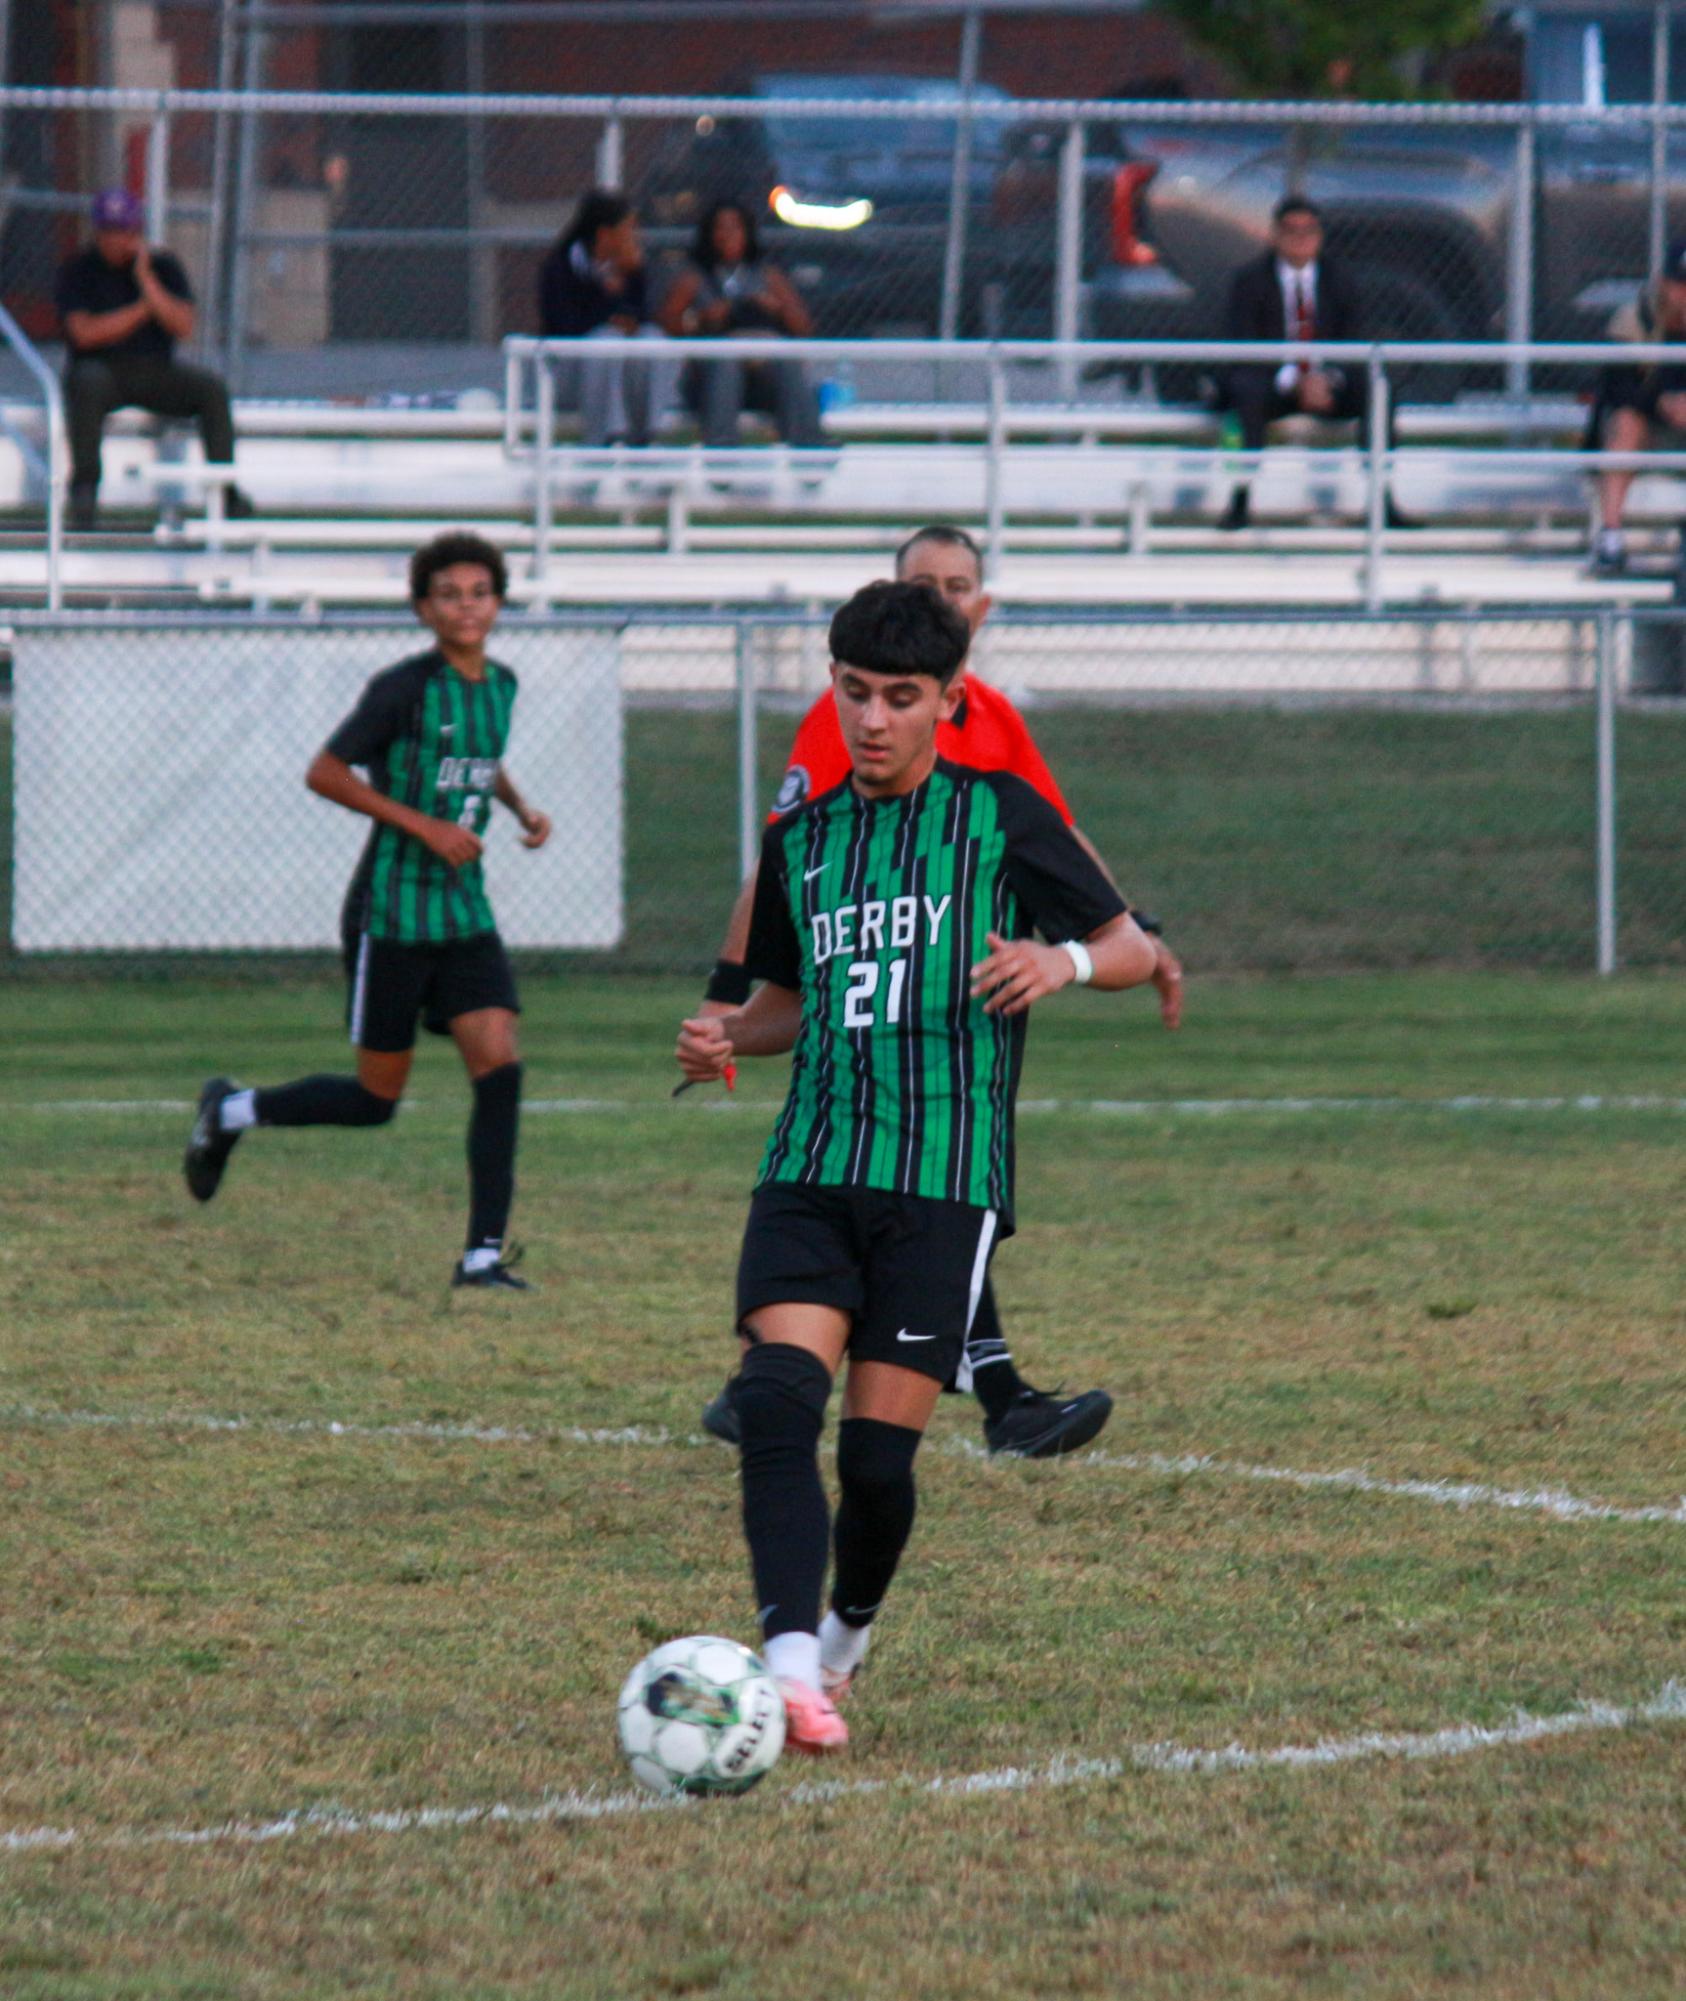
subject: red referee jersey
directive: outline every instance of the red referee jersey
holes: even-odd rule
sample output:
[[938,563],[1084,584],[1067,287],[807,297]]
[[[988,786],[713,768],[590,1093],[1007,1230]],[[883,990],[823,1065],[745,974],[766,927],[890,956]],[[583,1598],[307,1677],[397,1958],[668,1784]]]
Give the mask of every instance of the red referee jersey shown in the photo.
[[[1074,818],[1024,721],[1007,696],[969,672],[962,677],[963,697],[952,719],[939,722],[936,733],[937,755],[969,769],[1012,772],[1030,785],[1071,825]],[[769,817],[776,817],[832,789],[850,776],[851,765],[839,724],[833,694],[828,688],[807,712],[797,731],[784,778]]]

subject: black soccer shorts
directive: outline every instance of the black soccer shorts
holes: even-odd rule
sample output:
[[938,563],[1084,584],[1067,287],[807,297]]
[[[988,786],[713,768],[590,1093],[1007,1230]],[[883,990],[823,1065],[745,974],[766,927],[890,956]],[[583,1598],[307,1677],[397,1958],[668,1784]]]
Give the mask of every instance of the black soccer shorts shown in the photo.
[[421,1016],[431,1032],[448,1032],[450,1022],[462,1014],[494,1007],[520,1012],[512,967],[499,935],[493,932],[448,942],[412,944],[360,934],[354,955],[348,955],[347,1022],[352,1045],[376,1053],[403,1053],[413,1048]]
[[998,1235],[998,1212],[959,1202],[872,1190],[775,1183],[764,1184],[753,1197],[738,1268],[737,1307],[739,1325],[759,1308],[786,1302],[831,1306],[853,1318],[846,1351],[853,1360],[891,1363],[946,1382],[959,1364]]

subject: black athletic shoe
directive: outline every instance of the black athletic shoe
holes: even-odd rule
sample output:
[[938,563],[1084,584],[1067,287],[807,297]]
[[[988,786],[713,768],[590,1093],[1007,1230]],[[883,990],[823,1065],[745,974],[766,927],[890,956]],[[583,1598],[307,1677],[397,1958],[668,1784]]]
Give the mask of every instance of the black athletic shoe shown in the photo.
[[222,1132],[217,1118],[222,1102],[238,1088],[231,1079],[217,1076],[207,1081],[200,1091],[197,1114],[183,1161],[183,1172],[190,1194],[201,1203],[210,1201],[217,1192],[229,1158],[240,1137],[240,1132]]
[[1094,1390],[1072,1398],[1045,1394],[1028,1386],[1005,1412],[984,1424],[985,1440],[990,1453],[1035,1458],[1059,1456],[1079,1449],[1094,1439],[1109,1421],[1113,1401],[1106,1391]]
[[507,1256],[490,1265],[474,1271],[467,1270],[461,1258],[454,1268],[451,1283],[453,1288],[505,1289],[517,1291],[533,1290],[531,1282],[519,1276],[515,1270],[523,1255],[522,1247],[512,1246]]
[[703,1409],[701,1423],[706,1432],[725,1443],[735,1446],[741,1444],[741,1429],[735,1403],[735,1394],[739,1375],[735,1372],[729,1375],[720,1391]]

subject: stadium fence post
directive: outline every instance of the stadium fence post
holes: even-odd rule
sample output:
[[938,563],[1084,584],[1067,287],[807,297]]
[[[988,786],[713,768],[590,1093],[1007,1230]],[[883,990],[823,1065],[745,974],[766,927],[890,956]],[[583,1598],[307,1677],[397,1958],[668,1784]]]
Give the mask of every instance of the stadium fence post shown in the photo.
[[1006,438],[1006,383],[1000,355],[996,344],[991,342],[987,359],[987,440],[985,468],[986,559],[988,576],[992,582],[999,578],[1003,552],[1005,517],[1003,486],[1003,454]]
[[[1081,277],[1085,127],[1079,118],[1069,123],[1060,155],[1057,227],[1057,246],[1054,297],[1053,339],[1064,344],[1080,339],[1079,310]],[[1061,354],[1057,369],[1058,393],[1063,401],[1075,401],[1079,384],[1079,360],[1074,354]]]
[[533,354],[535,370],[534,511],[534,548],[531,574],[534,582],[542,585],[547,577],[553,510],[552,475],[555,413],[555,381],[549,352],[541,349]]
[[621,189],[624,177],[624,120],[618,114],[610,116],[605,122],[597,145],[595,166],[597,185],[604,190],[617,191]]
[[1365,608],[1373,613],[1380,609],[1383,601],[1382,558],[1385,521],[1389,387],[1385,371],[1385,358],[1379,345],[1372,347],[1368,363],[1369,423],[1367,459],[1367,503],[1365,573]]
[[962,20],[957,104],[939,314],[939,338],[947,342],[957,338],[960,321],[973,148],[974,102],[978,76],[982,21],[977,6],[968,6]]
[[1601,977],[1615,973],[1617,954],[1616,858],[1616,613],[1608,604],[1599,610],[1597,628],[1596,691],[1596,970]]
[[737,777],[739,817],[739,881],[748,876],[758,857],[760,832],[757,795],[757,742],[758,732],[756,666],[751,625],[740,618],[735,627]]
[[1666,0],[1657,0],[1653,14],[1653,27],[1647,270],[1648,282],[1655,284],[1661,274],[1667,230],[1669,129],[1666,119],[1669,102],[1669,75],[1671,60],[1671,9]]
[[[1513,344],[1528,343],[1532,338],[1534,287],[1534,187],[1536,168],[1536,127],[1531,115],[1517,127],[1508,246],[1506,290],[1506,341]],[[1512,353],[1506,364],[1506,392],[1520,400],[1530,394],[1531,362],[1527,353]]]
[[148,130],[145,157],[146,190],[145,195],[145,220],[148,239],[154,243],[164,243],[168,235],[170,124],[170,112],[161,98]]

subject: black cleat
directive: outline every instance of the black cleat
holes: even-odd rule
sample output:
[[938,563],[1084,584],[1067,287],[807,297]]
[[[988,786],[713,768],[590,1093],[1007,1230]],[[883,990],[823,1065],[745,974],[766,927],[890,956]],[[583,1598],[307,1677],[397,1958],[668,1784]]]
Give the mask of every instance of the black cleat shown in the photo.
[[1094,1390],[1072,1398],[1047,1394],[1027,1387],[1001,1416],[984,1424],[985,1441],[990,1453],[1031,1458],[1053,1457],[1076,1451],[1093,1440],[1106,1425],[1112,1410],[1112,1399],[1106,1391]]
[[453,1271],[451,1283],[453,1288],[505,1289],[519,1291],[534,1290],[531,1282],[518,1275],[515,1269],[524,1254],[520,1246],[512,1246],[508,1256],[475,1271],[467,1271],[464,1260],[460,1259]]
[[223,1101],[238,1088],[231,1079],[217,1076],[207,1081],[200,1091],[197,1114],[183,1162],[183,1172],[189,1192],[201,1204],[210,1201],[217,1192],[229,1158],[240,1137],[240,1133],[221,1131],[218,1116]]
[[704,1430],[721,1441],[734,1446],[741,1444],[741,1429],[735,1403],[735,1393],[739,1378],[737,1372],[733,1372],[726,1380],[720,1391],[703,1409],[701,1421]]

